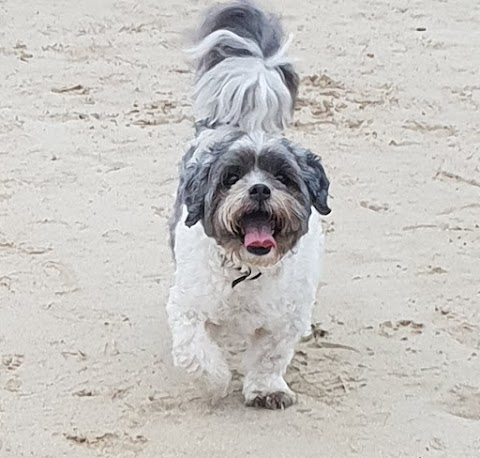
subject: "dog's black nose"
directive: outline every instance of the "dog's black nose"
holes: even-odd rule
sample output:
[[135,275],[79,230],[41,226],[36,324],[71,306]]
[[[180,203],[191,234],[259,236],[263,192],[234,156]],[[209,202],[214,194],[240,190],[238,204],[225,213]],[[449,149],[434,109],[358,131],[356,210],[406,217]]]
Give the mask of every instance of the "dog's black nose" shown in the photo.
[[249,193],[252,199],[254,199],[260,202],[269,199],[271,195],[271,191],[269,187],[263,184],[256,184],[250,188]]

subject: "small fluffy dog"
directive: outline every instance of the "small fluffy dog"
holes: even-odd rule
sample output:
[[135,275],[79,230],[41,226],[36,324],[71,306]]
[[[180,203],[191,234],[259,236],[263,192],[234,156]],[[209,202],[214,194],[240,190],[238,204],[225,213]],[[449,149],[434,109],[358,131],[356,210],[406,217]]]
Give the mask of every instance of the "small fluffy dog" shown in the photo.
[[312,310],[320,278],[323,238],[320,216],[330,212],[327,202],[329,182],[318,157],[287,139],[282,133],[291,120],[299,82],[298,76],[284,54],[286,46],[278,19],[244,0],[214,8],[206,16],[192,51],[196,67],[195,95],[196,137],[183,158],[171,232],[176,267],[175,278],[167,306],[168,319],[173,338],[172,354],[175,365],[205,376],[210,387],[220,395],[226,395],[231,376],[225,353],[216,337],[220,331],[240,336],[246,346],[243,362],[245,374],[243,392],[247,405],[272,409],[287,408],[296,399],[283,377],[293,356],[295,343],[310,331]]

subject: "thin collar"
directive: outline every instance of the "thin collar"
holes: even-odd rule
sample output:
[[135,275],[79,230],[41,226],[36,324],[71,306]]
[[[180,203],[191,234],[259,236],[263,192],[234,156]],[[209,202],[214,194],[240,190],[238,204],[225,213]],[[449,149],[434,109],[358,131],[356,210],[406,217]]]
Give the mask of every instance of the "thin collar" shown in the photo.
[[240,283],[246,280],[250,281],[258,279],[262,274],[262,272],[259,272],[252,276],[251,277],[252,272],[250,268],[249,268],[248,272],[239,277],[232,282],[232,289]]

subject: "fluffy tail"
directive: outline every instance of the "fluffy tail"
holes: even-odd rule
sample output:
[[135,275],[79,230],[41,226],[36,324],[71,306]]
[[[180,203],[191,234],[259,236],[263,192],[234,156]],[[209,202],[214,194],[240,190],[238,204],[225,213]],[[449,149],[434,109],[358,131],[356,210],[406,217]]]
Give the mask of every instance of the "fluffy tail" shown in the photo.
[[276,132],[285,129],[290,122],[298,89],[299,79],[290,62],[284,55],[289,42],[283,43],[283,31],[277,18],[260,10],[247,0],[241,0],[226,5],[222,5],[209,11],[205,20],[200,29],[196,46],[191,51],[196,65],[195,102],[194,106],[196,122],[211,127],[228,124],[247,131],[262,130],[268,132]]

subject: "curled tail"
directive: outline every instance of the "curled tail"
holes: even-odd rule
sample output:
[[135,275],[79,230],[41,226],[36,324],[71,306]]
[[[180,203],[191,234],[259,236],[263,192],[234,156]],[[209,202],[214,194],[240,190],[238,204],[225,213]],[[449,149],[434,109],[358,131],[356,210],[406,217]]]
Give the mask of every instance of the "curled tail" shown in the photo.
[[238,127],[246,131],[262,130],[268,132],[280,131],[286,128],[291,119],[299,83],[298,76],[289,60],[284,55],[289,42],[283,43],[283,31],[277,18],[262,11],[248,1],[243,0],[214,8],[208,12],[207,16],[199,31],[198,42],[191,52],[196,65],[195,102],[194,106],[196,121],[210,127],[227,124]]

